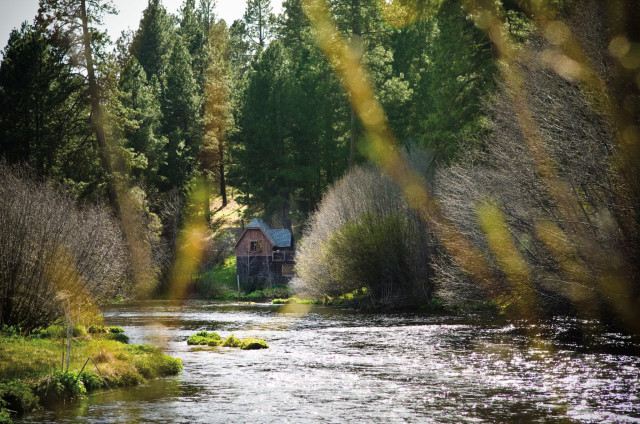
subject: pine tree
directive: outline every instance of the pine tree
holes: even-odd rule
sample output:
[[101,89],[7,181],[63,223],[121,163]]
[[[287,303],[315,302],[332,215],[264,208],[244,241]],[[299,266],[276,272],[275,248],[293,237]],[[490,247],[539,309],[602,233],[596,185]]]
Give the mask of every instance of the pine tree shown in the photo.
[[[80,155],[76,154],[81,148],[78,143],[92,132],[89,126],[80,124],[88,112],[88,104],[84,95],[84,82],[65,61],[64,51],[53,47],[42,30],[25,23],[20,29],[12,31],[8,44],[3,52],[4,59],[0,65],[0,155],[10,162],[28,163],[41,175],[85,183],[91,176],[93,168],[91,162],[96,159],[95,152],[87,149]],[[89,157],[89,165],[83,161]]]
[[178,38],[175,42],[167,69],[166,80],[166,86],[162,103],[162,108],[164,125],[163,132],[168,136],[167,153],[167,163],[160,168],[161,175],[166,179],[165,189],[184,189],[191,176],[200,147],[202,139],[202,125],[200,117],[200,101],[197,91],[197,86],[191,67],[191,58],[187,49],[182,40]]
[[230,89],[229,68],[229,33],[223,20],[213,26],[209,40],[211,54],[207,78],[205,106],[205,119],[204,128],[205,132],[201,154],[201,169],[205,177],[212,179],[217,176],[223,207],[227,205],[225,169],[226,155],[226,135],[230,120],[229,101]]
[[248,0],[246,9],[243,16],[246,30],[246,35],[251,44],[251,47],[254,52],[260,52],[265,48],[268,41],[271,37],[273,33],[275,25],[275,17],[272,12],[271,0]]
[[493,87],[496,70],[489,39],[467,16],[459,1],[443,2],[432,24],[433,33],[427,35],[430,39],[423,52],[419,56],[422,63],[415,69],[414,90],[411,103],[415,109],[416,124],[414,128],[417,138],[422,145],[435,149],[441,160],[452,160],[464,147],[464,143],[473,140],[479,140],[486,129],[485,124],[486,118],[482,112],[482,102]]
[[167,141],[161,131],[160,86],[155,76],[149,84],[144,70],[135,57],[132,56],[123,70],[118,84],[119,92],[119,101],[123,108],[122,112],[125,116],[125,124],[123,130],[123,136],[125,140],[125,147],[132,152],[131,167],[131,173],[134,180],[140,180],[148,185],[148,190],[157,191],[161,186],[159,169],[166,161],[166,153],[165,148]]
[[285,50],[280,42],[272,42],[254,63],[249,74],[239,123],[241,144],[234,146],[234,161],[236,165],[233,170],[235,185],[242,193],[242,201],[254,208],[264,210],[266,214],[281,212],[286,223],[288,216],[289,200],[295,189],[295,165],[291,160],[294,147],[291,132],[298,120],[299,103],[295,100],[301,98],[297,84],[291,70],[292,66]]
[[131,52],[137,59],[144,69],[149,81],[154,76],[158,77],[161,84],[164,85],[164,77],[172,47],[173,29],[172,19],[162,4],[160,0],[149,0],[148,6],[144,11],[139,27],[130,46]]
[[107,191],[109,202],[114,209],[118,210],[116,179],[113,168],[114,159],[113,154],[115,150],[107,141],[104,123],[104,117],[101,102],[101,84],[99,71],[100,65],[93,59],[102,57],[107,39],[106,34],[97,30],[98,26],[102,24],[102,18],[105,13],[116,13],[115,9],[110,1],[104,2],[97,0],[41,0],[38,15],[38,21],[41,26],[48,29],[50,38],[57,44],[64,46],[68,49],[67,54],[69,62],[81,68],[87,79],[87,91],[90,99],[91,111],[90,119],[94,130],[100,158],[100,163],[105,175]]

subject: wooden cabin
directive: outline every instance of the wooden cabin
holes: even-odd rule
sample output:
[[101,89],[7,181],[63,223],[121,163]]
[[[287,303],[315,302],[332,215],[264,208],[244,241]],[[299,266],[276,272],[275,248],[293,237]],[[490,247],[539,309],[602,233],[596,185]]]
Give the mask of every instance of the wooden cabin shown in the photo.
[[262,219],[254,218],[242,231],[235,245],[237,264],[237,274],[245,289],[251,289],[273,284],[281,284],[287,282],[294,274],[295,259],[292,232],[287,229],[271,229]]

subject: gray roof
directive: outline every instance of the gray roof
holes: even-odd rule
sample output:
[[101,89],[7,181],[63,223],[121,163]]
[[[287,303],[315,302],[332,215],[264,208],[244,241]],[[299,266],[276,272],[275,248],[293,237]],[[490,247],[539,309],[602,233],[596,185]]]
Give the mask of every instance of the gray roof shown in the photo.
[[248,224],[247,228],[261,228],[268,237],[275,247],[291,247],[291,243],[292,237],[291,232],[287,229],[271,229],[261,218],[255,218]]

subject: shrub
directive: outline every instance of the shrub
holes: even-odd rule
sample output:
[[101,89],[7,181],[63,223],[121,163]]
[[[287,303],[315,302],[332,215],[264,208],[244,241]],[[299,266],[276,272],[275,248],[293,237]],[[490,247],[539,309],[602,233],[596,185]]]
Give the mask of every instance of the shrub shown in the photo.
[[91,334],[98,334],[107,333],[108,331],[108,329],[106,327],[98,325],[93,325],[93,324],[88,327],[87,332]]
[[187,345],[202,345],[217,346],[222,343],[222,339],[217,333],[213,332],[209,333],[205,331],[200,331],[194,335],[190,336],[187,341]]
[[158,371],[161,376],[165,376],[178,374],[183,368],[183,366],[180,358],[174,358],[167,355],[162,355],[162,359],[159,363]]
[[35,391],[45,404],[69,400],[82,396],[86,393],[86,389],[82,380],[77,373],[71,372],[64,373],[56,370],[53,375],[47,377],[40,382]]
[[240,347],[242,346],[242,342],[241,340],[236,338],[232,333],[231,335],[226,338],[222,344],[223,347]]
[[134,355],[133,362],[136,369],[139,374],[148,379],[157,377],[178,374],[182,369],[182,364],[180,358],[173,358],[164,354],[157,348],[151,345],[132,345],[127,347],[127,350]]
[[72,329],[72,336],[75,337],[86,337],[87,335],[87,331],[85,327],[80,325],[74,325]]
[[109,326],[108,329],[109,333],[123,333],[126,331],[120,327],[116,326]]
[[[619,310],[637,310],[626,299],[636,299],[639,293],[640,233],[637,182],[630,169],[624,169],[624,153],[618,143],[614,118],[605,113],[601,104],[594,104],[593,88],[557,73],[546,57],[550,47],[542,35],[533,38],[508,67],[522,83],[515,88],[502,81],[490,105],[492,114],[491,131],[483,149],[468,153],[462,162],[437,172],[435,188],[444,215],[471,243],[478,251],[486,252],[485,264],[494,277],[485,286],[489,293],[480,290],[454,258],[444,251],[434,263],[439,284],[438,294],[448,305],[466,300],[503,299],[502,306],[526,304],[526,308],[538,315],[580,309],[583,314],[600,314],[607,302]],[[597,76],[601,81],[612,81],[608,42],[599,8],[592,5],[580,11],[581,18],[571,21],[572,29],[585,36],[584,45],[592,63],[602,65]],[[507,275],[496,248],[506,246],[519,260],[517,270],[526,286]],[[480,221],[492,209],[500,212],[492,215],[506,234],[502,242],[491,242],[491,233]],[[637,103],[639,97],[635,94],[626,100]],[[616,93],[601,93],[603,98]],[[528,110],[520,110],[524,102]]]
[[62,326],[58,325],[53,325],[39,331],[36,336],[44,339],[57,338],[62,338],[66,337],[66,328]]
[[383,303],[420,303],[430,299],[433,287],[430,264],[432,248],[429,229],[410,208],[401,190],[379,171],[369,167],[360,167],[352,170],[328,191],[309,223],[298,248],[296,269],[299,277],[292,282],[295,291],[312,298],[336,297],[363,287],[368,287],[371,301]]
[[128,351],[135,355],[140,354],[150,354],[161,353],[160,349],[152,345],[148,344],[133,344],[135,345],[130,345],[126,347],[127,351]]
[[263,340],[256,339],[252,338],[248,338],[243,340],[240,347],[243,350],[248,350],[267,349],[269,348],[268,344]]
[[113,340],[117,341],[121,343],[128,344],[129,342],[129,337],[123,333],[122,333],[116,332],[118,333],[107,333],[104,338],[108,340]]
[[38,397],[34,395],[30,387],[25,383],[18,381],[13,381],[6,383],[0,383],[0,407],[6,408],[10,410],[15,411],[20,414],[34,410],[38,405]]
[[0,424],[13,424],[13,420],[12,420],[8,411],[3,407],[1,401],[0,403]]
[[96,390],[103,387],[104,382],[102,378],[90,372],[83,371],[80,377],[87,391],[91,391]]
[[86,205],[78,209],[75,198],[56,192],[48,185],[30,178],[25,171],[11,169],[5,162],[0,162],[0,264],[0,320],[4,325],[19,326],[27,333],[50,325],[65,314],[65,308],[75,310],[80,306],[87,307],[96,299],[103,299],[114,294],[125,279],[127,269],[126,250],[119,224],[105,207]]

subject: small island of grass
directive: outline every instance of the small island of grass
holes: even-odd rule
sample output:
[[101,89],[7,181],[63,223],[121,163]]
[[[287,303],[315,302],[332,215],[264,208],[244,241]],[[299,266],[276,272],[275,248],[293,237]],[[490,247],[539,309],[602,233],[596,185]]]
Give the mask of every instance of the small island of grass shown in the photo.
[[243,350],[269,349],[268,345],[264,340],[251,338],[243,339],[238,339],[232,334],[223,340],[221,336],[214,332],[200,331],[187,339],[187,345],[202,345],[213,346],[232,347],[239,348]]

